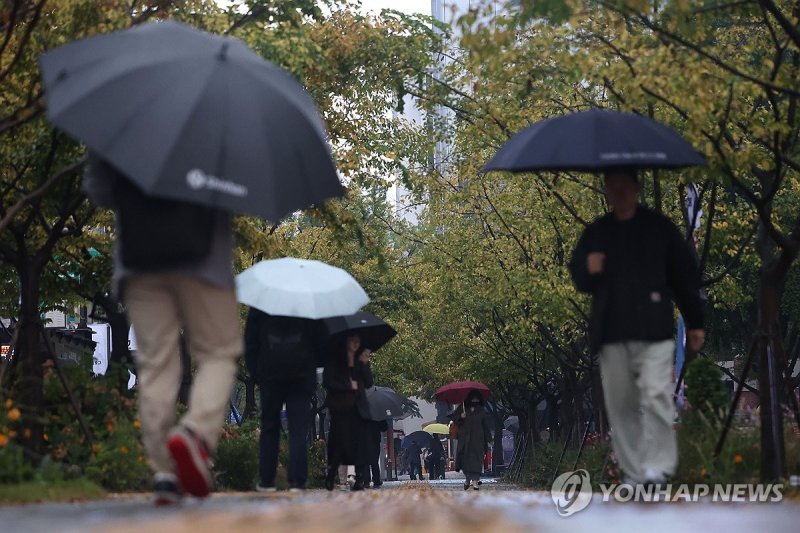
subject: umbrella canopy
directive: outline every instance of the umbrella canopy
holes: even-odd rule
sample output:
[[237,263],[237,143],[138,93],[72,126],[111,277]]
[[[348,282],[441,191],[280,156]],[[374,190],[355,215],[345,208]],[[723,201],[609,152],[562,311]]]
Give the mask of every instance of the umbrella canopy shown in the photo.
[[427,425],[423,429],[423,431],[433,434],[437,434],[448,435],[449,433],[449,426],[445,424],[439,423],[435,423]]
[[319,261],[291,258],[281,258],[259,262],[236,276],[236,291],[239,302],[256,308],[269,314],[314,319],[332,317],[354,313],[369,302],[369,298],[363,289],[353,277],[344,270]]
[[595,109],[550,118],[536,123],[524,129],[512,137],[492,158],[483,170],[536,171],[584,171],[597,172],[607,168],[622,167],[645,169],[686,167],[705,164],[705,158],[672,129],[652,119],[635,114],[606,110]]
[[471,390],[477,390],[481,395],[484,401],[488,399],[491,394],[489,389],[485,384],[474,381],[461,381],[451,383],[439,388],[434,395],[436,399],[451,404],[456,404],[464,402],[467,396]]
[[333,336],[356,334],[360,336],[361,340],[361,346],[369,349],[374,352],[384,345],[396,335],[396,330],[381,319],[373,314],[368,312],[359,312],[354,314],[346,316],[339,316],[325,319],[324,322],[329,334]]
[[412,444],[416,444],[420,448],[429,448],[434,437],[430,433],[423,431],[417,431],[405,436],[400,447],[403,449],[409,448]]
[[504,422],[504,427],[505,429],[515,433],[519,430],[519,420],[518,416],[509,416]]
[[408,399],[393,390],[392,388],[376,386],[366,390],[366,395],[372,420],[378,421],[401,417],[405,416],[404,406]]
[[137,184],[145,193],[260,216],[272,221],[343,192],[328,146],[324,124],[311,97],[292,76],[254,53],[238,39],[210,34],[173,21],[161,21],[76,41],[47,52],[39,58],[50,122],[77,138]]

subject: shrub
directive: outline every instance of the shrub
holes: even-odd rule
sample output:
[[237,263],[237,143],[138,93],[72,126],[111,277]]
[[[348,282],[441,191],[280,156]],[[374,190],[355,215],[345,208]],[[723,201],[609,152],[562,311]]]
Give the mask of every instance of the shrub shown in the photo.
[[0,409],[0,483],[17,483],[31,479],[33,475],[33,468],[25,459],[23,451],[14,441],[17,435],[17,430],[21,414],[11,398],[5,398]]
[[[139,438],[136,419],[136,403],[134,391],[121,391],[118,386],[122,381],[120,375],[124,372],[127,376],[127,369],[118,364],[110,366],[105,376],[93,376],[91,370],[92,361],[89,359],[78,365],[63,368],[66,379],[97,444],[125,441],[119,444],[131,450]],[[43,384],[45,399],[45,439],[48,445],[47,450],[52,459],[65,464],[70,472],[83,472],[90,462],[96,462],[97,447],[91,447],[75,414],[59,379],[54,370],[52,362],[47,362]],[[116,435],[121,427],[123,435]],[[135,429],[134,434],[127,434],[131,429]],[[125,464],[125,456],[119,457]],[[110,460],[106,458],[100,462]]]
[[25,460],[24,454],[22,448],[12,442],[9,442],[0,449],[0,483],[19,483],[32,479],[34,471],[29,462]]
[[93,445],[93,451],[86,468],[86,474],[89,479],[97,483],[106,489],[118,492],[143,490],[149,487],[151,473],[147,464],[137,425],[129,420],[121,418],[114,425],[114,430],[105,435],[103,439]]
[[692,409],[696,412],[702,413],[712,422],[721,420],[728,407],[729,396],[728,391],[722,381],[722,372],[718,365],[708,358],[697,358],[688,365],[685,378],[687,387],[686,394]]
[[537,445],[526,459],[523,476],[519,483],[534,488],[547,490],[551,488],[553,480],[559,474],[572,470],[574,464],[576,469],[586,469],[589,473],[592,484],[596,487],[600,484],[615,482],[619,479],[620,474],[610,450],[610,442],[606,439],[595,437],[587,441],[576,464],[578,449],[567,449],[562,458],[563,444],[555,441],[544,444]]
[[308,471],[307,488],[322,488],[324,485],[324,475],[327,464],[326,457],[326,440],[319,439],[314,441],[309,448],[308,453]]
[[240,425],[226,425],[221,438],[216,452],[214,469],[218,488],[222,490],[253,490],[259,480],[258,457],[258,420],[252,420]]

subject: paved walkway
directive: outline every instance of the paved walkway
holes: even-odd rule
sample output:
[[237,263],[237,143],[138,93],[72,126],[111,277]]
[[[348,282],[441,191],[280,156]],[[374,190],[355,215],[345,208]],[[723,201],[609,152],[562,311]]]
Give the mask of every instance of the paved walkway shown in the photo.
[[38,532],[181,532],[243,532],[298,533],[304,532],[391,533],[457,532],[461,533],[550,531],[555,532],[590,532],[594,533],[628,531],[652,533],[687,531],[708,533],[722,531],[726,533],[762,531],[796,533],[800,522],[800,500],[788,500],[778,503],[605,503],[596,495],[586,509],[566,518],[559,516],[548,492],[517,490],[513,487],[486,480],[479,491],[464,491],[460,479],[436,482],[388,482],[382,489],[359,492],[313,490],[302,493],[219,493],[203,501],[188,499],[178,507],[153,508],[148,495],[120,495],[104,501],[66,504],[43,504],[0,507],[0,530],[17,533]]

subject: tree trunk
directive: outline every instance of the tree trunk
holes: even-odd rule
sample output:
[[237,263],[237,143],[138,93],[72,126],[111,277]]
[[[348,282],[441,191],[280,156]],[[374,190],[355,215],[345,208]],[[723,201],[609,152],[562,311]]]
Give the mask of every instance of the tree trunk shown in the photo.
[[758,327],[757,334],[764,335],[759,341],[759,371],[758,375],[760,406],[761,438],[761,479],[765,482],[776,480],[785,476],[785,450],[783,430],[783,415],[782,411],[784,392],[783,370],[785,365],[782,356],[779,315],[780,297],[780,285],[776,275],[776,267],[764,267],[760,282],[758,318]]
[[20,282],[20,308],[18,345],[17,356],[20,362],[21,376],[19,383],[20,405],[22,412],[22,430],[18,435],[19,441],[34,461],[38,461],[43,451],[43,426],[41,422],[44,404],[43,385],[43,364],[42,339],[43,327],[38,307],[40,296],[40,274],[31,262],[25,261],[17,266]]

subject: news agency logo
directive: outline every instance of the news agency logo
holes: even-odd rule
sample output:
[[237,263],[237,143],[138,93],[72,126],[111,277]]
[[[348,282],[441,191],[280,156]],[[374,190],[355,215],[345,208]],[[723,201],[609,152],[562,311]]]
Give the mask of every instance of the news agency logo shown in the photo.
[[186,173],[186,182],[189,187],[194,190],[204,189],[208,189],[238,197],[243,197],[248,195],[248,189],[246,186],[229,181],[221,179],[215,176],[205,173],[203,170],[195,168]]
[[554,481],[551,490],[551,496],[556,507],[558,514],[563,517],[567,517],[586,508],[592,499],[592,491],[589,473],[584,468],[579,470],[567,472],[557,477]]
[[[718,502],[779,502],[783,500],[784,484],[685,484],[658,483],[640,484],[623,483],[599,485],[602,496],[598,499],[603,502],[699,502],[703,501]],[[563,473],[555,479],[551,489],[551,496],[560,516],[567,517],[586,508],[592,499],[592,488],[589,474],[585,469]]]

